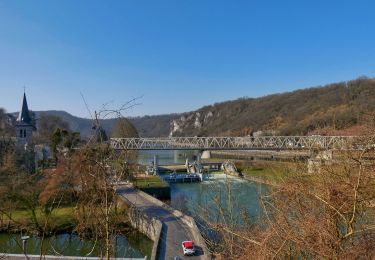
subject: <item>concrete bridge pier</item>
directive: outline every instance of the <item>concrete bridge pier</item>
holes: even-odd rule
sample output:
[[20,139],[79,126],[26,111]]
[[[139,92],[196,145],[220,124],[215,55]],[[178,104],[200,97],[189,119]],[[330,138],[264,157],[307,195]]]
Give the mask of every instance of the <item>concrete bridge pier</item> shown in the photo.
[[322,166],[327,165],[329,165],[333,160],[333,151],[331,150],[326,150],[322,151],[312,151],[307,163],[308,168],[308,172],[309,174],[320,173],[321,171]]
[[203,159],[210,159],[211,157],[211,151],[207,150],[203,150],[201,154],[202,154],[201,157]]
[[156,175],[158,174],[159,166],[159,160],[158,155],[154,155],[153,164],[153,174]]

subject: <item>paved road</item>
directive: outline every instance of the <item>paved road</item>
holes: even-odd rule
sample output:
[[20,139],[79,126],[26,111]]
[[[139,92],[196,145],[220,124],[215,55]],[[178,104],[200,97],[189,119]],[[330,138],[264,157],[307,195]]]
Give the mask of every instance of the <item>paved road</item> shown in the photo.
[[153,217],[158,218],[163,224],[161,239],[159,249],[158,259],[162,259],[169,260],[174,259],[175,256],[178,256],[182,259],[206,259],[200,251],[197,256],[190,256],[184,257],[182,251],[181,242],[188,240],[193,240],[193,236],[187,226],[170,212],[169,210],[154,203],[137,191],[130,187],[126,186],[127,187],[123,187],[119,190],[119,194],[124,197],[140,210],[146,214]]

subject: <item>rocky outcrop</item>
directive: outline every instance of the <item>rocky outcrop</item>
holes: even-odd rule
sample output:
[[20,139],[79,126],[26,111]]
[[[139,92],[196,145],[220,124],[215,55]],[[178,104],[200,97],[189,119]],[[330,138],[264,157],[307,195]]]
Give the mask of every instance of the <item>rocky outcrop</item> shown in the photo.
[[336,83],[321,87],[310,88],[255,98],[242,98],[235,100],[218,103],[185,114],[182,121],[179,115],[173,124],[174,128],[169,132],[174,136],[237,136],[260,135],[309,135],[316,134],[320,135],[327,134],[349,135],[353,133],[357,135],[363,135],[371,131],[371,125],[367,115],[371,115],[375,109],[375,79],[360,78],[352,81]]
[[203,127],[208,124],[213,117],[214,113],[211,111],[207,111],[209,112],[192,112],[189,114],[182,116],[178,119],[172,121],[171,126],[171,131],[169,135],[170,136],[179,136],[193,133],[193,136],[198,135],[198,134]]

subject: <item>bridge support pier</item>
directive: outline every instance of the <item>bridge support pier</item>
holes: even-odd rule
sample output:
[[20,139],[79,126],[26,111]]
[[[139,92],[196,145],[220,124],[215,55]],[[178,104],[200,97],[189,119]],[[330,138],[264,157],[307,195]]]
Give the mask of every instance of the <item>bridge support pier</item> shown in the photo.
[[211,151],[207,150],[206,150],[202,151],[202,153],[201,158],[204,159],[210,159],[211,157]]
[[158,155],[154,155],[153,168],[154,166],[153,173],[155,175],[159,174],[158,173],[159,168],[159,164]]
[[310,160],[309,158],[307,164],[308,168],[308,172],[309,174],[320,173],[321,171],[322,166],[327,165],[329,165],[333,160],[333,151],[331,150],[326,150],[324,151],[312,151],[311,153]]

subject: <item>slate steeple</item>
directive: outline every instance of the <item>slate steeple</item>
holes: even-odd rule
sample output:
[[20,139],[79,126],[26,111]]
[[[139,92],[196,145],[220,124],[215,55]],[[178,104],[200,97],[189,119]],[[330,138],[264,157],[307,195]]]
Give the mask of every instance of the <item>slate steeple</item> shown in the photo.
[[19,115],[17,119],[15,127],[16,131],[16,135],[17,143],[20,145],[24,145],[28,144],[33,134],[33,133],[36,129],[33,123],[33,121],[30,115],[30,111],[29,111],[25,92],[24,92],[21,111],[20,110]]
[[25,91],[23,97],[22,107],[17,120],[19,124],[20,123],[32,125],[32,122],[29,111],[27,101]]

